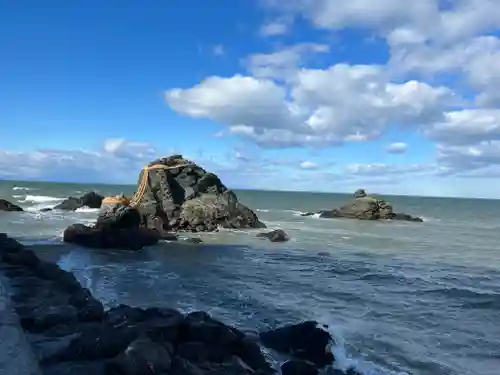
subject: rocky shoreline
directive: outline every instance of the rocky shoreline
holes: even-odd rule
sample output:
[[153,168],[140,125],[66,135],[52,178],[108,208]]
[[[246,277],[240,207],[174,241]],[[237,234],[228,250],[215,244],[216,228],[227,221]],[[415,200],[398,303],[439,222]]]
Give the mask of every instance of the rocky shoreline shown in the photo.
[[[82,287],[73,274],[65,271],[55,264],[42,260],[31,250],[5,234],[0,233],[0,273],[6,276],[13,309],[19,317],[20,324],[39,364],[40,370],[44,375],[89,375],[152,375],[156,374],[197,375],[209,374],[262,375],[280,372],[284,375],[315,375],[322,369],[331,374],[358,374],[351,368],[346,372],[334,369],[335,359],[329,348],[333,341],[329,333],[313,321],[303,322],[256,334],[247,334],[236,328],[226,325],[201,311],[184,314],[177,310],[165,307],[140,308],[123,305],[105,310],[101,302],[95,299],[88,289]],[[260,344],[288,358],[278,370],[269,363],[262,351]]]

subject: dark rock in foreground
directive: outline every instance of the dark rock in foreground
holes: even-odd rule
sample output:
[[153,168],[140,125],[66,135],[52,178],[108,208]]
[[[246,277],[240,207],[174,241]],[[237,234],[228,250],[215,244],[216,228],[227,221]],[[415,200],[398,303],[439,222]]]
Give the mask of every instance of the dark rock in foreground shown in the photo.
[[[123,305],[104,311],[103,305],[93,297],[89,291],[81,286],[72,274],[61,269],[55,264],[40,260],[35,253],[4,234],[0,234],[0,270],[10,279],[13,305],[45,375],[135,375],[172,374],[185,375],[224,374],[245,375],[258,374],[262,375],[275,373],[254,338],[215,319],[205,312],[194,312],[186,315],[174,309],[162,307],[139,308]],[[318,369],[333,363],[334,358],[328,347],[333,338],[315,322],[305,322],[261,333],[260,338],[264,345],[289,356],[291,360],[283,365],[283,374],[317,374]]]
[[[391,204],[380,198],[367,195],[364,189],[358,189],[353,195],[354,198],[338,209],[326,210],[318,212],[320,218],[346,218],[364,220],[395,220],[417,222],[423,222],[423,219],[403,213],[395,213]],[[311,216],[315,214],[308,212],[301,216]]]
[[270,239],[269,240],[272,242],[285,242],[289,240],[289,236],[288,235],[284,230],[278,229],[279,230],[274,230],[270,232],[266,232],[260,233],[257,234],[257,237]]
[[16,212],[20,212],[24,210],[21,207],[14,204],[4,199],[0,199],[0,211]]
[[101,204],[104,197],[94,192],[90,192],[80,197],[70,197],[66,199],[62,202],[53,208],[59,210],[74,211],[83,207],[87,207],[93,209],[97,209],[101,207]]
[[[76,244],[84,247],[98,249],[112,249],[135,250],[139,250],[145,247],[155,245],[161,239],[159,235],[156,231],[144,228],[116,229],[108,228],[102,229],[88,226],[81,224],[75,224],[70,226],[64,231],[63,238],[64,242]],[[177,239],[174,235],[172,238]]]

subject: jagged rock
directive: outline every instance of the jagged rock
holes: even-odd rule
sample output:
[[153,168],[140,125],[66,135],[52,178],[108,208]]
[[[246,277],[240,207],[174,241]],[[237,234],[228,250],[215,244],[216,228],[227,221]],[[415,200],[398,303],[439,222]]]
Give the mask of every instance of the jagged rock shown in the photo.
[[[205,312],[198,311],[185,315],[174,309],[163,307],[142,308],[120,305],[104,312],[102,304],[93,297],[89,290],[76,285],[74,277],[54,264],[38,259],[36,254],[0,232],[0,266],[16,272],[5,272],[9,279],[14,307],[21,318],[22,329],[36,335],[27,334],[44,373],[72,374],[140,375],[144,374],[211,375],[227,374],[242,375],[268,375],[276,373],[266,359],[254,337],[215,319]],[[317,368],[333,362],[333,357],[327,346],[331,337],[313,322],[305,322],[294,326],[286,326],[273,331],[264,332],[259,335],[264,345],[299,359],[314,363]],[[290,361],[296,365],[287,364],[283,366],[283,374],[315,374],[302,362]]]
[[168,373],[171,367],[171,358],[172,352],[163,346],[150,340],[148,337],[140,337],[134,341],[126,348],[124,352],[120,354],[115,358],[109,361],[106,365],[106,372],[112,374],[140,375],[149,374],[157,374]]
[[[364,189],[359,189],[353,194],[354,198],[342,206],[338,209],[326,210],[318,212],[320,218],[347,218],[365,220],[398,220],[420,222],[424,221],[420,218],[411,216],[411,215],[400,213],[394,213],[392,205],[380,198],[367,195]],[[304,216],[310,216],[311,212],[303,215]]]
[[24,210],[19,206],[14,204],[4,199],[0,199],[0,211],[17,212],[21,212]]
[[272,242],[285,242],[289,240],[289,236],[288,235],[284,230],[278,229],[279,230],[274,230],[270,232],[257,234],[257,237],[270,239],[269,240]]
[[64,231],[63,238],[64,242],[73,243],[88,248],[107,249],[139,250],[144,247],[156,244],[160,238],[159,234],[156,231],[145,228],[129,229],[118,229],[89,227],[82,224],[75,224],[70,226]]
[[94,192],[90,192],[80,197],[70,197],[66,199],[62,202],[54,207],[54,209],[72,211],[74,211],[80,208],[85,207],[96,209],[100,208],[102,201],[104,197]]
[[313,363],[306,361],[298,359],[292,359],[282,364],[281,371],[282,375],[317,375],[319,372],[317,367]]
[[286,326],[270,331],[260,333],[260,338],[264,346],[285,354],[289,354],[298,359],[302,359],[311,362],[320,368],[324,367],[333,363],[334,359],[333,354],[327,349],[334,340],[329,333],[323,329],[319,327],[318,323],[313,321],[308,321],[299,324]]
[[[262,228],[266,226],[259,221],[255,213],[250,209],[239,202],[234,192],[227,189],[216,175],[208,172],[191,161],[184,159],[180,154],[156,160],[149,164],[149,168],[141,171],[138,181],[138,191],[143,193],[132,201],[139,212],[142,220],[142,226],[159,230],[174,231],[182,230],[198,232],[205,231],[214,231],[220,226],[228,228]],[[161,219],[161,228],[154,220]]]

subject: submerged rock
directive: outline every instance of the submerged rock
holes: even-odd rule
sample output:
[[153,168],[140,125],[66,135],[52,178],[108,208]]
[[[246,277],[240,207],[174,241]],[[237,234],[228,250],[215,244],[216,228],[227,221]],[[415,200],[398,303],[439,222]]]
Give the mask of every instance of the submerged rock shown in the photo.
[[276,230],[274,230],[270,232],[263,233],[259,233],[258,232],[257,237],[270,239],[269,240],[272,242],[285,242],[289,240],[289,236],[288,235],[284,230],[280,229]]
[[15,212],[19,212],[24,211],[21,207],[10,202],[4,199],[0,199],[0,211]]
[[[353,195],[353,199],[349,201],[338,209],[326,210],[318,212],[320,218],[347,218],[365,220],[397,220],[419,222],[424,222],[421,218],[402,213],[395,213],[391,204],[380,198],[368,195],[364,189],[358,189]],[[310,216],[314,213],[308,213],[301,216]]]
[[64,242],[76,244],[88,248],[105,249],[139,250],[145,247],[155,245],[161,238],[158,232],[144,228],[127,228],[119,229],[91,227],[81,224],[75,224],[70,226],[64,231],[63,238]]
[[66,199],[62,202],[54,207],[54,209],[61,210],[74,211],[80,208],[87,207],[93,209],[97,209],[101,207],[101,204],[104,197],[94,192],[90,192],[85,194],[81,197],[70,197]]

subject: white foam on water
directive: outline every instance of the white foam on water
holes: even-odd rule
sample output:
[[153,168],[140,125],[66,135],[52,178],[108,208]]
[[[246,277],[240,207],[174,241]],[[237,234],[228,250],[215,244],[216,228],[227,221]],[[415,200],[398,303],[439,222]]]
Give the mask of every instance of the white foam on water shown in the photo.
[[80,213],[92,213],[97,212],[101,209],[97,209],[86,207],[77,208],[75,212]]
[[335,320],[330,316],[323,315],[317,320],[320,325],[325,325],[328,327],[321,327],[326,330],[327,330],[334,339],[335,343],[331,346],[331,350],[335,358],[335,363],[334,368],[346,371],[351,367],[361,374],[366,375],[411,375],[405,372],[397,372],[383,368],[371,362],[360,359],[353,358],[347,353],[345,341],[342,332],[342,328],[336,324],[332,324]]
[[12,197],[16,199],[20,199],[26,197],[23,195],[12,195]]
[[19,190],[26,191],[38,190],[34,188],[25,187],[21,186],[16,186],[11,189],[17,191]]
[[41,203],[52,202],[56,202],[64,200],[66,198],[53,197],[49,196],[35,195],[26,195],[24,202]]
[[265,212],[266,213],[270,211],[269,209],[257,209],[254,211],[261,212]]

